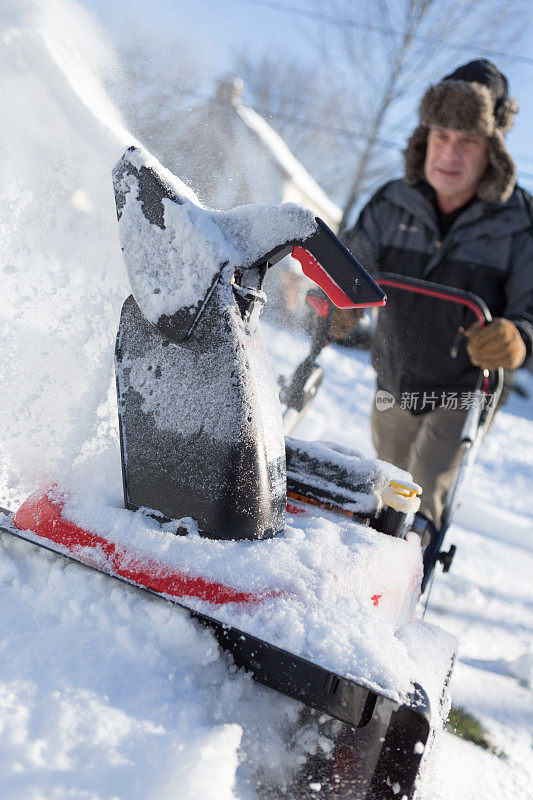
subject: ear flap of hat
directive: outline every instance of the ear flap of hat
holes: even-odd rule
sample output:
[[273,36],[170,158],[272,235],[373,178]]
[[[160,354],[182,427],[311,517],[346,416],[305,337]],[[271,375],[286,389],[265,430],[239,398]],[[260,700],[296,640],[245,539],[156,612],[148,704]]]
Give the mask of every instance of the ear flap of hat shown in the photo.
[[424,168],[427,146],[428,128],[423,125],[419,125],[413,132],[409,138],[407,146],[403,151],[405,174],[405,178],[409,184],[415,184],[424,178]]
[[506,98],[504,102],[496,109],[496,123],[505,135],[512,127],[514,123],[514,118],[518,111],[518,101],[514,98]]
[[503,134],[498,128],[488,139],[488,154],[489,162],[484,175],[479,185],[476,193],[479,198],[491,203],[505,203],[510,197],[516,182],[516,167],[505,146]]

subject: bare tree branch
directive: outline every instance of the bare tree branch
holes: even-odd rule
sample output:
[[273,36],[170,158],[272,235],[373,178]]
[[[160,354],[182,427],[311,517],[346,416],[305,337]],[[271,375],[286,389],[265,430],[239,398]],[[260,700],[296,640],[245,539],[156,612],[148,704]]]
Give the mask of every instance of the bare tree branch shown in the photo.
[[[283,51],[251,56],[247,53],[236,57],[232,72],[245,81],[244,100],[269,121],[321,185],[343,209],[342,228],[351,221],[364,196],[380,182],[401,173],[400,154],[410,130],[414,127],[416,103],[426,85],[468,60],[483,56],[483,47],[507,51],[523,36],[529,23],[528,6],[521,0],[406,0],[315,0],[317,10],[333,22],[316,27],[316,59],[312,64],[289,58]],[[189,129],[202,117],[196,110],[212,94],[197,59],[182,42],[159,42],[139,31],[122,50],[125,77],[120,95],[120,106],[133,132],[170,167],[183,163],[184,151],[179,133],[184,122]],[[197,172],[211,161],[199,147],[186,151]],[[221,132],[213,131],[212,142],[217,142]],[[497,66],[506,69],[504,59]]]
[[[329,13],[346,20],[346,25],[325,26],[324,40],[329,40],[326,53],[334,50],[333,42],[338,41],[344,67],[360,78],[352,84],[352,92],[364,97],[368,121],[366,145],[361,150],[344,202],[341,229],[347,225],[372,172],[373,161],[376,157],[377,145],[395,109],[403,99],[421,90],[425,82],[438,77],[466,59],[461,51],[461,44],[472,59],[478,55],[471,50],[494,45],[496,36],[499,50],[509,48],[522,36],[529,22],[528,12],[520,0],[479,0],[475,3],[458,0],[381,0],[371,5],[362,1],[338,0],[329,4]],[[364,49],[367,62],[362,66],[356,54]],[[375,76],[369,92],[368,72]],[[367,44],[371,37],[375,46],[369,51]],[[361,16],[354,15],[354,7],[361,11]],[[448,46],[446,39],[455,46]]]

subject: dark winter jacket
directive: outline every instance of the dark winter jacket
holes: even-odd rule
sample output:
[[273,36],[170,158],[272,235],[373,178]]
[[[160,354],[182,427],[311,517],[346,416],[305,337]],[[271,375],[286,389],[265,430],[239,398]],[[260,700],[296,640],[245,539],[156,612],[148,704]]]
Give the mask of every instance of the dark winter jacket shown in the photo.
[[[410,186],[402,179],[387,184],[378,191],[363,210],[355,227],[343,235],[345,244],[372,274],[383,271],[419,278],[476,293],[485,301],[494,317],[504,317],[515,322],[526,344],[530,357],[533,341],[533,229],[530,205],[533,199],[519,187],[505,204],[491,204],[475,199],[455,220],[442,239],[435,211],[422,186]],[[400,401],[403,393],[418,393],[419,401],[414,413],[429,409],[421,405],[423,393],[468,392],[474,389],[478,372],[470,363],[463,338],[456,358],[451,358],[450,351],[460,326],[466,327],[475,321],[473,315],[459,306],[434,299],[387,288],[388,302],[379,314],[373,350],[373,364],[378,374],[378,387],[388,391]]]

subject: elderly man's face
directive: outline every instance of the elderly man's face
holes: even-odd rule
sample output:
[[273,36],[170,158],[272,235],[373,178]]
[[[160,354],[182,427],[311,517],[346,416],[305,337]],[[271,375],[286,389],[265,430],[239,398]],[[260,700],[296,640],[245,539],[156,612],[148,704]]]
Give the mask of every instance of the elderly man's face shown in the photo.
[[470,200],[474,195],[488,165],[488,145],[486,137],[476,133],[432,126],[429,131],[424,171],[426,180],[436,191],[439,203],[444,213],[449,213]]

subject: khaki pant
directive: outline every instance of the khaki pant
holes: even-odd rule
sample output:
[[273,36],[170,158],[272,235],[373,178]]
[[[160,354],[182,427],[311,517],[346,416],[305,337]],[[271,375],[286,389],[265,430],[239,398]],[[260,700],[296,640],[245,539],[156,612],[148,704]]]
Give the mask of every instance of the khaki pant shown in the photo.
[[445,503],[447,494],[452,484],[461,459],[460,438],[467,411],[439,408],[420,415],[414,415],[408,410],[402,409],[397,402],[391,407],[379,411],[374,401],[371,418],[372,439],[379,459],[392,463],[412,474],[414,481],[423,487],[420,511],[438,526]]

